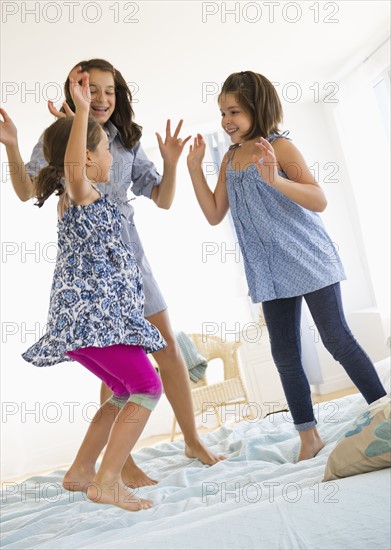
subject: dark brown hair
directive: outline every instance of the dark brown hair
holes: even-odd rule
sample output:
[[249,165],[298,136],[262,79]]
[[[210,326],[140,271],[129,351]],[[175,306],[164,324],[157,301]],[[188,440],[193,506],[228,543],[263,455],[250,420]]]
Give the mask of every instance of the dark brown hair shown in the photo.
[[[111,121],[118,129],[125,147],[130,148],[134,147],[141,137],[142,133],[142,127],[137,124],[133,121],[134,116],[134,112],[131,105],[132,101],[132,96],[129,88],[121,73],[116,69],[109,62],[102,59],[92,59],[79,62],[74,68],[81,66],[83,71],[88,71],[95,69],[111,73],[114,79],[116,102],[114,111],[110,118]],[[67,103],[74,112],[75,107],[69,91],[69,76],[64,84],[64,91]]]
[[[48,165],[41,169],[34,180],[36,204],[40,208],[48,198],[54,193],[58,196],[64,192],[64,162],[65,154],[74,118],[72,117],[65,117],[57,120],[45,130],[43,138],[43,153]],[[88,121],[87,134],[87,149],[94,151],[102,139],[102,129],[99,124],[94,118],[90,117]]]
[[231,74],[225,81],[218,97],[218,102],[224,94],[233,93],[236,95],[236,100],[243,109],[251,116],[252,122],[251,128],[243,137],[248,140],[261,136],[265,138],[272,133],[280,134],[278,126],[283,120],[283,112],[281,103],[276,90],[272,83],[265,77],[261,74],[250,71],[244,71]]

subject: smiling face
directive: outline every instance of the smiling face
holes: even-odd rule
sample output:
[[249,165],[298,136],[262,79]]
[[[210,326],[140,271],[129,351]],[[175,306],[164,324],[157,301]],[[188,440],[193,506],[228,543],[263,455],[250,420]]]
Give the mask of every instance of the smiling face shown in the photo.
[[115,91],[115,83],[112,73],[108,71],[102,71],[98,69],[92,69],[89,71],[90,79],[91,105],[90,110],[90,114],[102,125],[109,120],[115,109],[116,100]]
[[244,110],[242,106],[238,103],[236,94],[232,93],[228,93],[221,96],[220,99],[219,104],[222,116],[222,120],[221,123],[224,130],[230,137],[231,141],[234,143],[243,143],[244,141],[243,137],[250,129],[252,125],[251,117],[248,112]]

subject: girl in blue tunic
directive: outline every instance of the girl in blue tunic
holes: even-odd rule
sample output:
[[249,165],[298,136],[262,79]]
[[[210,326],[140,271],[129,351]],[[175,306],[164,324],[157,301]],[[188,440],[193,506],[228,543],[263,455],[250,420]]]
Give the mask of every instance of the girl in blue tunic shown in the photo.
[[[154,354],[166,393],[185,438],[185,452],[187,456],[197,458],[205,464],[212,465],[224,457],[217,456],[206,448],[197,433],[192,405],[188,372],[180,352],[171,326],[166,304],[144,252],[134,221],[134,210],[128,198],[129,188],[135,195],[149,197],[161,208],[170,209],[175,193],[176,177],[176,166],[188,138],[183,140],[179,138],[182,120],[171,136],[170,120],[167,124],[165,141],[157,134],[160,149],[164,163],[164,171],[162,177],[144,152],[140,143],[141,129],[134,121],[131,92],[122,74],[107,61],[100,59],[79,62],[69,75],[76,81],[80,77],[80,68],[89,72],[92,98],[90,115],[97,119],[108,136],[110,151],[113,156],[113,163],[109,183],[96,185],[119,207],[121,215],[121,232],[123,240],[132,246],[143,277],[145,297],[145,317],[158,328],[167,343],[167,347]],[[42,135],[34,148],[30,162],[24,165],[19,151],[16,128],[6,112],[0,108],[4,121],[0,121],[1,142],[5,144],[10,166],[18,166],[17,170],[12,171],[11,180],[17,195],[23,202],[34,196],[32,179],[46,163],[43,153]],[[130,456],[125,465],[123,475],[126,480],[136,486],[148,485],[156,483],[137,467]],[[57,117],[73,116],[73,101],[69,91],[69,76],[64,85],[66,100],[61,113],[49,102],[50,112]],[[111,394],[110,389],[102,383],[101,396],[102,404]],[[64,204],[60,204],[60,211],[64,208]]]
[[327,203],[323,191],[312,175],[301,154],[284,132],[280,133],[278,128],[283,118],[282,107],[276,91],[271,82],[262,75],[249,71],[231,74],[224,83],[219,98],[223,127],[233,143],[224,157],[214,193],[208,186],[201,167],[206,145],[199,133],[190,147],[187,163],[197,199],[206,218],[212,226],[220,223],[230,209],[241,250],[251,299],[255,303],[261,302],[270,338],[272,355],[278,370],[289,408],[301,440],[301,447],[298,460],[313,458],[324,445],[316,428],[309,386],[301,361],[300,326],[302,297],[306,300],[324,345],[336,360],[340,362],[369,404],[386,394],[372,363],[351,333],[344,316],[339,283],[345,276],[340,258],[317,213],[324,210]]
[[[161,394],[161,382],[146,353],[158,351],[166,345],[157,328],[144,318],[144,298],[141,274],[132,250],[121,238],[121,219],[119,209],[95,187],[95,183],[108,181],[113,158],[109,150],[108,138],[97,121],[88,117],[91,102],[88,73],[83,73],[81,86],[77,81],[70,81],[76,112],[75,117],[59,119],[44,132],[45,157],[49,164],[39,172],[35,182],[36,194],[40,206],[54,192],[67,199],[58,223],[58,250],[50,298],[49,314],[46,334],[23,354],[24,359],[40,367],[75,359],[107,384],[114,394],[101,407],[93,419],[73,465],[64,477],[63,485],[66,489],[85,491],[90,499],[99,503],[112,504],[130,511],[151,507],[151,501],[135,498],[122,479],[122,470],[131,449],[141,433]],[[95,473],[95,463],[107,442],[100,469]]]

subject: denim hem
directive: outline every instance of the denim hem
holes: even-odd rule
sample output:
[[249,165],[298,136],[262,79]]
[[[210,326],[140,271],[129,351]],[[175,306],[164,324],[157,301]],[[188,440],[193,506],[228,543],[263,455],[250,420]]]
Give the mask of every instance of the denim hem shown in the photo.
[[315,419],[312,421],[294,425],[296,430],[299,431],[306,431],[313,428],[317,423],[317,422]]

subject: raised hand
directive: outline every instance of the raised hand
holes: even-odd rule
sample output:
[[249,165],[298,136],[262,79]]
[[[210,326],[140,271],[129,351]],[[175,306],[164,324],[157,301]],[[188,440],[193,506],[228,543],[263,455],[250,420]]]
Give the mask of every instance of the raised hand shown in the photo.
[[[65,113],[60,111],[55,107],[53,102],[49,100],[48,103],[48,108],[51,114],[58,118],[62,118],[66,117],[75,116],[75,114],[69,106],[67,102],[65,101],[61,104],[64,109]],[[81,66],[76,66],[68,75],[69,84],[71,80],[79,82],[80,85],[82,81],[83,70]]]
[[156,132],[156,134],[161,154],[164,161],[170,164],[176,165],[183,151],[184,146],[189,140],[192,136],[189,136],[183,140],[178,137],[184,120],[180,120],[175,131],[173,137],[171,134],[171,123],[169,118],[166,125],[166,135],[164,143],[160,134]]
[[4,120],[0,120],[0,143],[4,144],[7,147],[13,147],[17,145],[17,131],[16,127],[13,122],[4,109],[0,108],[0,113]]
[[187,164],[189,168],[192,168],[200,166],[203,160],[205,153],[206,149],[206,145],[201,134],[197,134],[194,140],[193,145],[190,145],[189,153],[187,157]]
[[79,65],[72,69],[68,76],[69,82],[72,78],[72,80],[77,81],[81,84],[82,76],[84,72],[81,65]]
[[276,158],[272,145],[265,139],[262,136],[259,143],[254,144],[260,149],[261,157],[257,157],[256,155],[253,155],[253,161],[257,168],[260,175],[265,182],[273,186],[278,176],[277,168],[278,164]]
[[49,100],[48,103],[48,108],[51,114],[58,118],[71,117],[75,116],[75,114],[71,109],[65,100],[61,106],[64,108],[65,112],[66,113],[64,113],[60,111],[55,107],[53,102]]
[[81,81],[75,80],[72,75],[73,71],[69,77],[69,89],[72,99],[77,110],[81,110],[89,112],[91,100],[91,96],[89,84],[89,75],[86,71],[81,73]]

